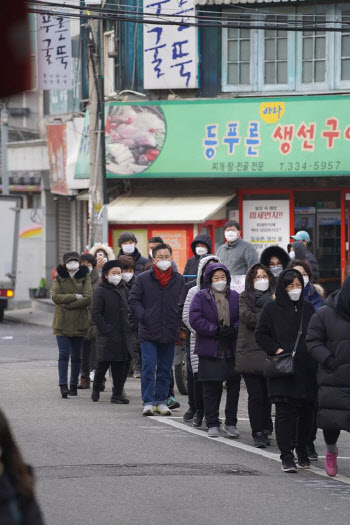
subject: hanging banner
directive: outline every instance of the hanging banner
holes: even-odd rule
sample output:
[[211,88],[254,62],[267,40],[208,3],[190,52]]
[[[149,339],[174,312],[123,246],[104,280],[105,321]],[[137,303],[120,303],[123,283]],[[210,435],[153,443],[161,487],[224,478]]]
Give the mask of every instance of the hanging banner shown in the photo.
[[[333,96],[295,97],[276,99],[185,100],[160,102],[106,103],[106,169],[108,178],[203,178],[207,177],[216,178],[234,177],[239,178],[327,176],[350,176],[349,156],[350,140],[350,96]],[[82,152],[79,158],[75,178],[86,178],[83,167],[87,161]]]
[[53,16],[49,14],[36,14],[37,42],[38,87],[38,89],[48,90],[61,89],[72,89],[71,61],[72,57],[70,29],[70,20],[61,16]]
[[249,200],[243,201],[243,236],[244,240],[252,243],[258,252],[259,256],[265,248],[271,245],[278,245],[286,250],[287,246],[290,242],[290,227],[289,204],[289,200]]
[[68,194],[67,176],[66,172],[67,160],[67,143],[66,124],[57,124],[51,125],[49,124],[46,126],[48,154],[50,170],[50,189],[52,193],[64,195]]
[[[153,16],[144,16],[143,36],[144,78],[144,89],[192,89],[198,87],[198,32],[197,27],[178,25],[147,24],[147,20],[168,21],[174,24],[178,21],[182,23],[193,22],[195,18],[187,18],[195,14],[194,0],[170,0],[154,2],[153,0],[144,0],[144,14]],[[176,16],[166,18],[167,14]]]

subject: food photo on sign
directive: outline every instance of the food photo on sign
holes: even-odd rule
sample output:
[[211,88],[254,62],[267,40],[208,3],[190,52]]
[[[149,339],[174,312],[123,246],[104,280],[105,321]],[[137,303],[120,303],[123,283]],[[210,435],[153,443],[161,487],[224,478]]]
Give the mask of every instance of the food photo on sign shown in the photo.
[[166,132],[165,121],[162,109],[158,106],[116,106],[110,105],[106,123],[106,158],[107,170],[111,173],[122,175],[130,175],[140,173],[146,170],[149,166],[153,164],[161,152],[165,139]]

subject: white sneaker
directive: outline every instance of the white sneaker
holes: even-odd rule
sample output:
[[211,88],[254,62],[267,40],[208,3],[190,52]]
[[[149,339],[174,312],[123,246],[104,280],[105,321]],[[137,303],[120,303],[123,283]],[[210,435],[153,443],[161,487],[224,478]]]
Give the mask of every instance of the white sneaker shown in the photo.
[[223,427],[223,431],[226,432],[228,438],[238,439],[240,437],[240,433],[239,432],[235,426],[230,426],[224,425]]
[[89,375],[91,381],[94,381],[95,371],[96,370],[92,370],[90,373],[90,377]]
[[152,416],[154,415],[153,406],[154,405],[148,404],[144,406],[143,411],[143,415],[146,416]]
[[220,436],[220,431],[218,427],[210,427],[208,430],[208,437],[212,438],[216,438]]
[[166,404],[159,404],[161,405],[154,406],[153,409],[155,413],[158,413],[164,416],[171,416],[172,414],[171,410],[168,408]]

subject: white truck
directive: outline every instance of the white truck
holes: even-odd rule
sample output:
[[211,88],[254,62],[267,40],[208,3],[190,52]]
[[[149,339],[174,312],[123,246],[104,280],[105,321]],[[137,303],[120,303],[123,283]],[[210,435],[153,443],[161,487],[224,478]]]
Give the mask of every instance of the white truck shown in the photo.
[[12,195],[8,196],[0,195],[0,322],[3,321],[5,309],[8,307],[8,301],[12,299],[15,293],[16,275],[19,223],[21,203],[21,198]]

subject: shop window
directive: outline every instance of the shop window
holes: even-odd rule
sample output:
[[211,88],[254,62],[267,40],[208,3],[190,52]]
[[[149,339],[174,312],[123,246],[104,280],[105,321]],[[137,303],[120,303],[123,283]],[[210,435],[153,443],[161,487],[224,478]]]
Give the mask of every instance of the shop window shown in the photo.
[[[340,56],[341,68],[340,66],[341,76],[340,74],[341,81],[350,81],[350,25],[349,27],[349,31],[342,33],[340,37],[341,39],[341,45]],[[349,22],[350,18],[350,10],[348,11],[342,11],[342,22]]]
[[[302,83],[324,82],[325,80],[326,43],[326,36],[325,32],[316,32],[304,31],[302,34]],[[325,23],[326,17],[324,16],[316,18],[314,14],[313,16],[303,16],[303,21],[306,23],[314,22]]]
[[[264,84],[287,84],[288,78],[288,33],[284,30],[279,31],[273,30],[265,30],[264,41]],[[276,24],[277,20],[277,16],[266,16],[266,23]],[[286,16],[281,22],[287,24],[288,20]]]
[[[243,28],[231,28],[225,30],[224,62],[225,66],[223,69],[223,84],[237,88],[241,91],[250,91],[252,88],[251,56],[254,45],[255,35],[251,30]],[[237,17],[242,24],[246,23],[250,23],[250,17]]]

